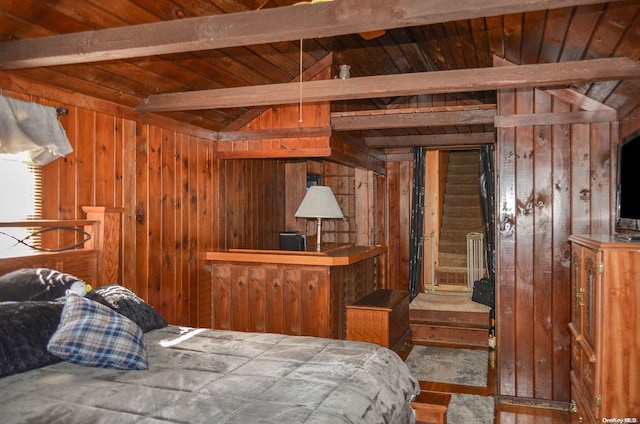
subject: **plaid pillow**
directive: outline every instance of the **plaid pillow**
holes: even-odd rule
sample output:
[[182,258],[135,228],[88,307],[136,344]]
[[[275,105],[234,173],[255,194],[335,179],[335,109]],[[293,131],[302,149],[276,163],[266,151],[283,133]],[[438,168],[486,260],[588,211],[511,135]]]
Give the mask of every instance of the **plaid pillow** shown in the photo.
[[105,306],[67,290],[66,301],[58,328],[49,341],[47,348],[49,352],[69,362],[87,366],[91,366],[129,370],[139,370],[148,368],[143,332],[134,322]]

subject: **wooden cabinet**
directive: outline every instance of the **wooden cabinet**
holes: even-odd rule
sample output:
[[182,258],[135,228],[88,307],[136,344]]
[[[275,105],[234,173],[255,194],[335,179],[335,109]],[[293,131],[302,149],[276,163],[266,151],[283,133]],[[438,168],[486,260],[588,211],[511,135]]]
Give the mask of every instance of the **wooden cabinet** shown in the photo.
[[572,247],[571,282],[571,321],[569,325],[571,340],[571,394],[572,422],[601,423],[605,419],[620,419],[614,422],[639,422],[640,413],[640,243],[617,242],[611,236],[571,236]]
[[346,306],[376,289],[378,285],[376,269],[379,257],[386,252],[386,247],[377,246],[363,247],[354,246],[321,252],[262,251],[242,249],[233,249],[222,252],[206,252],[205,259],[210,261],[212,279],[210,295],[212,310],[212,328],[242,331],[268,332],[344,339],[346,334]]
[[384,289],[378,289],[347,306],[347,339],[370,342],[393,349],[397,352],[401,350],[405,342],[410,342],[411,332],[409,325],[409,292]]

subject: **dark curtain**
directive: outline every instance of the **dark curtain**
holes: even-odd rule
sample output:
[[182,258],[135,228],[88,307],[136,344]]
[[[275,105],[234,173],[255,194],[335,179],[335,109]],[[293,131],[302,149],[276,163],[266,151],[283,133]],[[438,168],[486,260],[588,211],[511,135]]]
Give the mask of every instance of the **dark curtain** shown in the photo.
[[412,200],[410,246],[409,277],[409,285],[410,299],[416,298],[420,290],[423,253],[424,194],[425,190],[424,184],[425,180],[425,153],[426,149],[423,147],[413,147],[413,185]]
[[479,176],[481,200],[481,205],[483,217],[484,230],[485,256],[485,264],[488,278],[495,283],[495,264],[496,260],[495,253],[495,178],[494,149],[493,145],[488,144],[480,147],[480,165]]

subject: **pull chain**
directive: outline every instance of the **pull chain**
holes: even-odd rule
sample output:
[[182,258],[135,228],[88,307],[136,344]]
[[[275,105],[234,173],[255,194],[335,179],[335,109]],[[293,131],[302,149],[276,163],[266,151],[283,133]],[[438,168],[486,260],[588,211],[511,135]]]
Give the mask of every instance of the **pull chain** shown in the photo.
[[299,87],[299,123],[303,123],[303,115],[302,110],[303,102],[302,97],[303,99],[303,92],[302,94],[303,88],[302,84],[303,76],[303,41],[304,40],[300,39],[300,52],[299,65],[300,69],[299,70],[299,82],[300,80]]

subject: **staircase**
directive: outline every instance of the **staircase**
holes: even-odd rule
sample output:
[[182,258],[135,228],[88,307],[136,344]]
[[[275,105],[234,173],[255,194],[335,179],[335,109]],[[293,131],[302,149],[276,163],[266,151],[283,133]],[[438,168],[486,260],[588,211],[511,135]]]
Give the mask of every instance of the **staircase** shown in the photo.
[[466,235],[471,232],[481,232],[483,228],[478,179],[479,159],[479,154],[477,150],[451,151],[449,155],[440,234],[438,258],[438,265],[435,270],[435,281],[440,290],[467,292],[467,246]]
[[435,271],[436,291],[429,293],[421,293],[410,303],[410,327],[412,331],[414,344],[418,344],[467,348],[482,348],[487,346],[489,323],[489,308],[471,301],[467,283],[467,244],[466,235],[471,232],[481,232],[483,228],[478,179],[479,155],[477,149],[467,151],[450,151],[449,156],[439,243],[438,262]]

